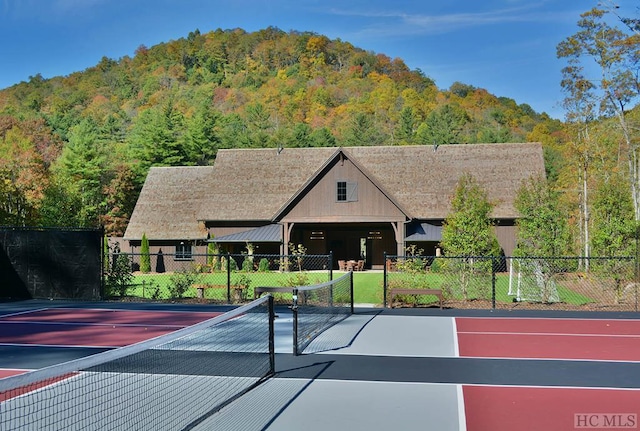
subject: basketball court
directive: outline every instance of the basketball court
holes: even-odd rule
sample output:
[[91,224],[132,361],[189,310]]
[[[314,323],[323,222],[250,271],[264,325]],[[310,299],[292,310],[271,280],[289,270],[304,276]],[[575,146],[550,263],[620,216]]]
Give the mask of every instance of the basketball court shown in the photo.
[[[502,311],[478,311],[423,309],[388,309],[356,308],[356,312],[315,338],[302,355],[292,355],[292,316],[286,307],[278,307],[275,323],[275,375],[189,429],[288,430],[296,429],[315,430],[515,430],[637,429],[640,404],[640,321],[635,314],[522,313]],[[83,304],[43,301],[0,304],[0,377],[37,369],[150,339],[219,315],[231,307],[148,304],[93,303]],[[184,377],[185,391],[203,381]]]

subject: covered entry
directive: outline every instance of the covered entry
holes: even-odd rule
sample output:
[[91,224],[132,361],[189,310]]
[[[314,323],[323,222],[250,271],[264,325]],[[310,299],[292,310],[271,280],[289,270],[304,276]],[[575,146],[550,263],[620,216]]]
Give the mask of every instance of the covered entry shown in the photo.
[[397,249],[396,233],[390,223],[379,224],[375,223],[347,223],[343,224],[329,224],[315,225],[295,224],[292,229],[289,242],[302,245],[307,248],[307,254],[326,254],[332,251],[334,259],[334,267],[337,267],[337,260],[365,260],[365,269],[382,269],[384,264],[384,253],[395,254]]

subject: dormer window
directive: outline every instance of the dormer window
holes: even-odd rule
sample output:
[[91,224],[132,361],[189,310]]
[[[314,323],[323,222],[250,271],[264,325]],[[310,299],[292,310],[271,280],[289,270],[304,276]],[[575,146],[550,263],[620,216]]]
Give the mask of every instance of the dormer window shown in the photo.
[[353,182],[341,181],[337,181],[336,186],[336,202],[353,202],[357,201],[357,183]]

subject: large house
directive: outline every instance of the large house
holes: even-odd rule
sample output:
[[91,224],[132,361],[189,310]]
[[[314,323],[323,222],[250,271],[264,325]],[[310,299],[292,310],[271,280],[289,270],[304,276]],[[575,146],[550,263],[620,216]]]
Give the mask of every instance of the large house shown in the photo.
[[510,255],[515,246],[515,221],[518,215],[514,207],[515,196],[523,181],[531,177],[545,175],[542,146],[536,143],[425,146],[393,146],[322,148],[236,149],[220,150],[213,166],[199,167],[159,167],[150,169],[124,237],[135,253],[145,233],[153,253],[161,249],[179,259],[188,259],[195,253],[205,253],[207,241],[217,242],[225,252],[241,253],[250,242],[259,254],[288,254],[288,244],[302,244],[310,255],[333,253],[334,259],[365,259],[367,268],[381,268],[384,264],[384,253],[403,255],[408,244],[416,244],[427,255],[435,255],[441,236],[442,223],[450,212],[452,196],[461,174],[470,173],[487,192],[494,206],[493,215],[498,240],[505,254]]

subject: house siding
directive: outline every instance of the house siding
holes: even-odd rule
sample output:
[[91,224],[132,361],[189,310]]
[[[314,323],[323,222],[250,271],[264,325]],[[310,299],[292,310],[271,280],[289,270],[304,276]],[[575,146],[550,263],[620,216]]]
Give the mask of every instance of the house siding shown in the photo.
[[[351,222],[356,223],[405,221],[406,217],[400,209],[360,170],[349,159],[342,159],[335,162],[328,170],[287,213],[282,217],[282,221],[292,223],[298,222],[311,223],[330,223]],[[338,202],[336,193],[338,180],[357,184],[357,200]]]

